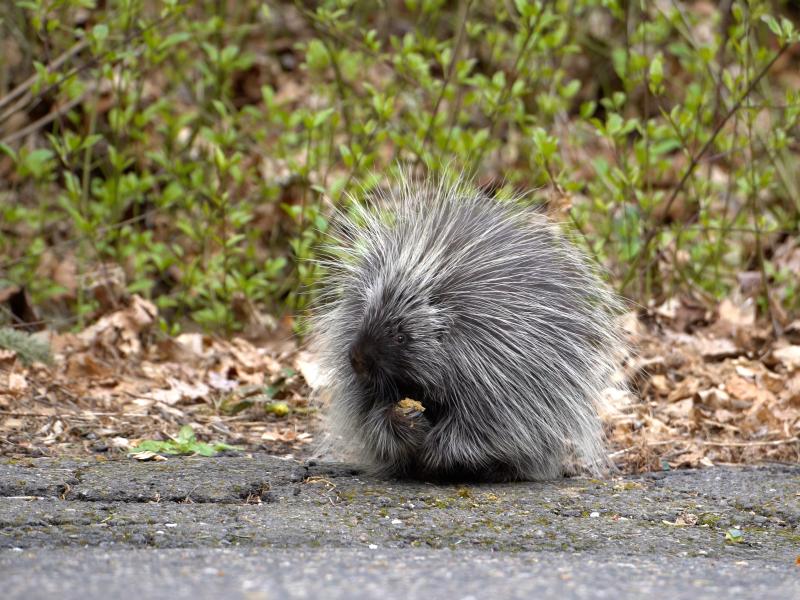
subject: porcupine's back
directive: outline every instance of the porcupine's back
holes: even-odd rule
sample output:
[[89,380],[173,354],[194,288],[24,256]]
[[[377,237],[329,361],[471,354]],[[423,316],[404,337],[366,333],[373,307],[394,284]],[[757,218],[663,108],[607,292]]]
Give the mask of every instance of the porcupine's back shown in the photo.
[[389,219],[381,210],[362,210],[350,229],[345,258],[338,263],[331,278],[337,291],[319,328],[334,381],[331,387],[334,421],[345,438],[366,450],[360,458],[379,464],[382,459],[363,437],[365,424],[358,419],[364,395],[342,350],[353,343],[366,319],[391,319],[424,308],[421,319],[435,324],[435,340],[419,364],[405,356],[399,368],[422,382],[415,395],[422,395],[434,428],[447,426],[462,433],[453,444],[439,443],[434,451],[427,449],[424,461],[433,472],[458,469],[475,473],[501,465],[511,471],[511,478],[543,478],[557,476],[574,458],[591,471],[598,471],[606,462],[597,407],[615,369],[614,354],[622,345],[612,320],[618,301],[599,280],[589,262],[544,216],[514,204],[498,202],[458,188],[414,189],[408,184],[402,193],[391,198]]

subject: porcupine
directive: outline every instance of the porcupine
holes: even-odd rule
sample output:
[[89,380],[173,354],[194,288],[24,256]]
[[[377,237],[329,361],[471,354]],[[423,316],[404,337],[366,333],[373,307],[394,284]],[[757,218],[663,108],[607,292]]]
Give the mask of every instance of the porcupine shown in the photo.
[[[578,472],[601,473],[608,465],[599,410],[604,389],[615,386],[616,353],[623,345],[614,320],[621,302],[601,281],[593,264],[546,216],[517,202],[496,200],[464,185],[416,184],[406,181],[371,208],[354,203],[349,215],[343,211],[335,220],[333,239],[323,262],[326,269],[320,306],[313,320],[314,338],[327,379],[323,392],[329,396],[329,416],[335,444],[365,465],[384,476],[445,480],[503,481],[547,479]],[[399,409],[405,398],[418,409]]]

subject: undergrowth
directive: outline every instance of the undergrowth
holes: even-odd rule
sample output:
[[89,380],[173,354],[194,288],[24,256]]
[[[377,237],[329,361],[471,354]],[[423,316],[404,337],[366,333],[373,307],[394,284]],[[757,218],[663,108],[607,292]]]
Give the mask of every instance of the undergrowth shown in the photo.
[[[798,38],[794,3],[762,0],[711,2],[591,0],[456,1],[426,0],[287,2],[251,0],[12,0],[0,9],[0,284],[23,287],[45,322],[77,327],[102,301],[88,290],[84,275],[108,264],[123,267],[125,292],[154,298],[168,333],[192,323],[211,329],[237,330],[251,307],[270,313],[304,309],[317,274],[311,261],[332,207],[385,185],[396,168],[467,173],[489,193],[522,192],[576,232],[625,296],[646,305],[684,294],[709,302],[738,290],[751,294],[774,320],[798,308],[797,275],[781,256],[797,246],[800,206]],[[0,321],[13,322],[16,316],[5,310]]]

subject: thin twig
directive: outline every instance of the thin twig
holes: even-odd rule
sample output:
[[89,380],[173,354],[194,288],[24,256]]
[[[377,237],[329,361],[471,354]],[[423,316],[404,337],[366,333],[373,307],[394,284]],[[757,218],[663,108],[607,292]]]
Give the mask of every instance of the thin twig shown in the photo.
[[81,413],[65,413],[61,412],[57,414],[50,414],[30,412],[22,412],[16,411],[0,410],[0,415],[6,416],[19,417],[49,418],[68,419],[84,419],[98,417],[136,418],[147,417],[159,417],[160,415],[140,413],[120,413],[98,412],[84,411]]
[[38,130],[71,110],[85,99],[87,94],[86,92],[67,103],[56,110],[52,111],[26,127],[11,134],[1,140],[0,143],[5,144],[10,144]]
[[[37,93],[36,97],[41,98],[60,87],[62,83],[73,77],[94,66],[102,59],[105,59],[112,51],[116,51],[127,46],[136,38],[141,36],[145,33],[172,19],[175,13],[167,13],[145,26],[132,32],[124,37],[118,44],[114,44],[107,52],[101,55],[93,56],[82,64],[69,70],[60,77],[54,82]],[[8,102],[7,98],[12,95],[18,93],[16,88],[14,91],[0,99],[0,106]],[[34,80],[38,79],[38,75],[31,76]],[[63,57],[60,57],[53,62],[54,64]],[[24,86],[31,78],[20,85]],[[56,117],[60,115],[57,112]]]
[[[2,108],[29,90],[39,79],[38,73],[31,76],[0,99],[0,108]],[[87,47],[88,43],[85,39],[74,45],[48,65],[45,68],[48,73],[53,72],[67,61]],[[4,119],[5,115],[2,116],[0,120]]]
[[800,436],[776,440],[762,441],[740,442],[726,442],[704,441],[701,444],[708,446],[731,447],[747,447],[770,446],[776,446],[794,443],[800,443]]

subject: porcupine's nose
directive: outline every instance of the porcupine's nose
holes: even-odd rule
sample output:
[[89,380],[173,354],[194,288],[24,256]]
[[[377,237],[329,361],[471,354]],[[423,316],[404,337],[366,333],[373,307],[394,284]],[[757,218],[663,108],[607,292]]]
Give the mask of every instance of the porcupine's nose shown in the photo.
[[374,360],[368,344],[364,344],[363,340],[359,340],[349,349],[349,360],[354,372],[360,377],[365,377],[374,369]]

